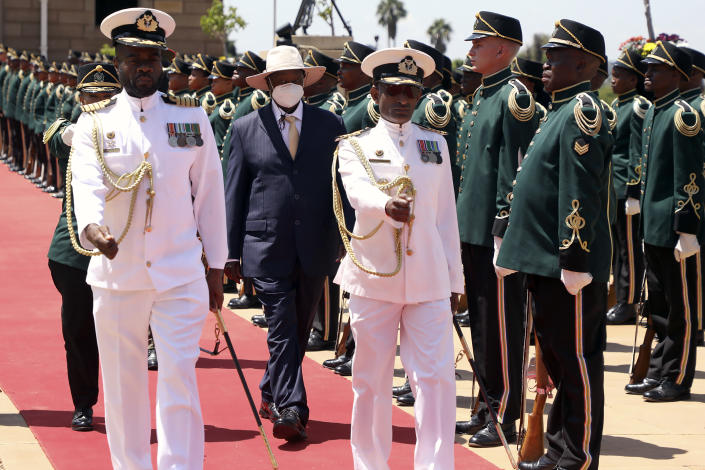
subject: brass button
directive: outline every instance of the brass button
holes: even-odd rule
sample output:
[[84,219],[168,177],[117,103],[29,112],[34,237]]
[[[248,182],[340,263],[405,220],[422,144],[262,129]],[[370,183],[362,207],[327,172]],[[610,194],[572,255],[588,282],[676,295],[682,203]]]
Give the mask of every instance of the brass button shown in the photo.
[[140,116],[140,122],[144,122],[146,121],[146,117],[144,116]]
[[146,264],[146,265],[148,268],[151,267],[152,264],[151,261],[147,261]]

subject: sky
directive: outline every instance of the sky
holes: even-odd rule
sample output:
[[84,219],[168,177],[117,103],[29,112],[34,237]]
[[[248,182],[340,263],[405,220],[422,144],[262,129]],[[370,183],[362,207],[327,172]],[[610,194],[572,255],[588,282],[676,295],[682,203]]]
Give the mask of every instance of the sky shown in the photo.
[[[399,46],[408,38],[430,43],[425,32],[434,19],[442,18],[451,24],[453,30],[446,54],[453,59],[464,59],[470,44],[464,40],[471,32],[477,10],[489,10],[518,18],[521,22],[525,44],[531,43],[534,33],[551,34],[556,19],[565,18],[579,21],[601,31],[605,38],[607,53],[611,60],[617,57],[619,45],[631,36],[647,35],[643,4],[643,0],[494,0],[403,0],[408,16],[398,23],[397,42]],[[705,51],[705,29],[698,18],[705,10],[705,0],[650,0],[655,33],[675,33],[686,39],[692,48]],[[248,24],[245,29],[232,35],[239,50],[261,51],[272,47],[273,27],[273,0],[224,0],[225,6],[235,6]],[[380,0],[335,0],[351,28],[355,41],[375,45],[374,36],[379,34],[379,48],[387,47],[386,29],[377,23],[376,8]],[[293,23],[300,5],[300,0],[276,0],[277,8],[276,26],[281,26],[288,22]],[[316,16],[307,33],[329,35],[331,28],[321,19]],[[336,21],[336,35],[346,33],[341,23]],[[693,14],[688,17],[688,8]]]

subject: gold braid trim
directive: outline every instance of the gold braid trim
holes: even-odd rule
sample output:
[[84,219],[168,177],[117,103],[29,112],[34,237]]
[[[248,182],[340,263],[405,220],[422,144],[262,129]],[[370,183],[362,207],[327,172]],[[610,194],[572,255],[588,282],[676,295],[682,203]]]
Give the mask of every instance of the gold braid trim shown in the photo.
[[[674,123],[677,130],[686,137],[693,137],[699,133],[701,128],[701,123],[699,115],[692,107],[680,99],[677,103],[679,107],[674,114]],[[686,124],[682,116],[686,111],[695,115],[695,123],[691,125]]]
[[[222,119],[227,120],[231,120],[233,115],[236,108],[231,99],[227,98],[221,105],[219,109],[219,115]],[[229,109],[230,111],[225,110]]]
[[[641,96],[637,96],[633,101],[633,112],[639,117],[643,120],[645,117],[648,109],[651,104],[647,99]],[[641,107],[646,103],[646,108]]]
[[580,248],[589,253],[590,251],[587,247],[587,241],[583,241],[580,236],[580,231],[585,225],[585,219],[579,215],[580,202],[575,198],[572,202],[572,207],[573,209],[570,214],[566,217],[565,222],[568,227],[572,229],[572,234],[571,238],[562,240],[562,245],[559,249],[563,250],[568,249],[573,243],[577,239]]
[[[151,163],[143,160],[135,170],[119,176],[110,169],[105,161],[103,151],[103,134],[99,119],[94,112],[88,113],[93,119],[92,141],[104,176],[108,183],[112,188],[105,199],[106,203],[118,196],[122,192],[132,192],[126,225],[117,240],[118,245],[122,242],[130,229],[139,187],[145,176],[149,179],[147,206],[145,222],[145,232],[151,231],[151,217],[155,193],[154,189],[152,169]],[[66,195],[66,214],[67,226],[71,243],[73,247],[79,254],[87,256],[98,256],[102,254],[99,250],[87,250],[80,246],[72,222],[72,163],[74,147],[72,145],[67,166],[65,187]],[[126,185],[120,185],[123,181]]]
[[[381,277],[392,277],[400,272],[403,260],[402,247],[402,229],[394,229],[394,249],[397,262],[395,269],[390,272],[378,272],[366,267],[356,258],[350,239],[361,240],[367,240],[373,237],[385,223],[381,220],[378,225],[368,233],[364,235],[358,235],[348,230],[345,223],[342,201],[337,184],[337,173],[338,149],[335,150],[333,161],[332,171],[333,207],[342,241],[347,253],[351,260],[359,269],[368,274]],[[366,172],[371,183],[379,190],[387,193],[398,186],[396,195],[406,194],[411,196],[415,196],[414,186],[410,178],[406,175],[400,175],[390,182],[382,179],[377,179],[369,162],[356,139],[349,137],[351,146]],[[414,206],[412,202],[412,209],[410,219],[408,223],[409,227],[408,235],[410,239],[414,216]],[[407,254],[411,254],[411,250],[407,250]]]
[[617,124],[617,116],[615,111],[612,106],[607,103],[603,100],[600,100],[605,108],[606,112],[606,116],[608,124],[610,131],[614,130]]
[[[580,93],[577,97],[575,105],[573,110],[576,123],[582,132],[589,136],[594,136],[599,133],[602,123],[602,113],[592,97],[586,93]],[[582,112],[582,102],[581,97],[585,97],[589,99],[596,112],[596,117],[591,120]]]
[[202,100],[201,105],[206,112],[206,113],[210,115],[216,107],[216,97],[211,91],[207,92]]
[[705,98],[703,98],[703,102],[702,100],[700,104],[700,109],[701,113],[705,116]]
[[687,206],[689,203],[694,210],[696,216],[700,219],[699,211],[701,207],[701,203],[695,203],[693,196],[699,192],[699,188],[696,183],[696,173],[690,173],[689,176],[690,182],[683,186],[684,192],[688,195],[688,199],[685,201],[678,201],[677,206],[676,213],[682,210],[686,206]]
[[641,163],[634,168],[634,172],[637,174],[638,178],[637,180],[631,179],[628,183],[627,181],[627,185],[635,185],[640,183],[641,181]]
[[50,127],[46,129],[43,135],[42,142],[45,144],[47,144],[51,138],[57,131],[63,122],[66,122],[67,120],[63,118],[58,118]]
[[255,90],[252,94],[251,99],[251,103],[253,110],[256,110],[267,105],[271,99],[265,93],[260,90]]
[[545,122],[547,119],[548,115],[548,111],[541,103],[537,102],[534,103],[536,107],[539,111],[542,116],[540,119],[540,122]]
[[[508,107],[512,115],[520,122],[526,122],[532,119],[535,114],[536,107],[535,106],[535,101],[532,94],[517,80],[511,80],[509,84],[513,87],[508,96]],[[517,101],[517,97],[521,91],[524,91],[529,96],[530,100],[528,107],[522,108]],[[520,91],[520,84],[523,89]]]
[[381,114],[374,110],[374,101],[371,99],[369,99],[367,105],[367,112],[369,117],[372,122],[372,123],[377,124],[379,120]]
[[445,102],[442,97],[437,94],[435,96],[442,101],[445,106],[446,112],[443,116],[439,116],[433,109],[434,105],[434,101],[430,94],[424,109],[426,117],[428,121],[433,127],[441,129],[446,127],[450,121],[451,115],[449,104]]
[[111,99],[102,100],[94,103],[83,105],[81,107],[81,112],[88,113],[97,111],[115,103],[117,98],[109,98]]

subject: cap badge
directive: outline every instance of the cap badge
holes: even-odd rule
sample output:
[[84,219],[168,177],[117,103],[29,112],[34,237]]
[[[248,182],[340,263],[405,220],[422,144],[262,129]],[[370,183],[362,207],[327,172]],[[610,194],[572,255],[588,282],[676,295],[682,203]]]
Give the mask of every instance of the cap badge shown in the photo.
[[96,72],[94,75],[94,80],[97,82],[103,82],[104,80],[104,74],[101,72]]
[[146,32],[153,32],[157,31],[158,26],[158,22],[156,18],[152,14],[152,12],[148,10],[143,13],[136,21],[136,26],[138,30]]
[[399,63],[399,67],[398,69],[400,73],[411,75],[416,75],[418,71],[417,65],[411,56],[407,56]]

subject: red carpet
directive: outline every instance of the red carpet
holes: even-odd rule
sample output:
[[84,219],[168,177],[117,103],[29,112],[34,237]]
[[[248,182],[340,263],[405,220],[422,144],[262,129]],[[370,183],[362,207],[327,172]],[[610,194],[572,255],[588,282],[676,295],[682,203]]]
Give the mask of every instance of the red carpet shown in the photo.
[[[68,427],[73,411],[68,387],[60,319],[60,298],[51,281],[46,254],[60,211],[60,202],[39,191],[24,179],[0,164],[0,173],[2,228],[0,232],[0,325],[0,386],[9,396],[28,424],[55,468],[70,470],[81,468],[96,470],[110,468],[109,452],[105,435],[101,394],[95,412],[96,432],[82,433],[74,432]],[[268,458],[231,360],[226,350],[217,357],[201,357],[197,365],[201,398],[206,426],[205,469],[241,468],[246,469],[269,469]],[[281,469],[352,469],[349,433],[352,394],[349,381],[326,370],[310,359],[305,359],[304,370],[311,413],[308,429],[309,441],[301,444],[287,444],[272,438],[270,422],[264,423]],[[226,318],[237,353],[256,401],[259,406],[258,385],[267,357],[264,332],[226,311]],[[413,469],[414,419],[399,409],[394,409],[394,442],[390,464],[393,469]],[[462,446],[456,445],[456,468],[491,469],[497,468]],[[213,318],[209,317],[203,333],[202,347],[213,348]],[[150,372],[153,403],[157,372]],[[156,432],[153,431],[153,457],[156,453]]]

